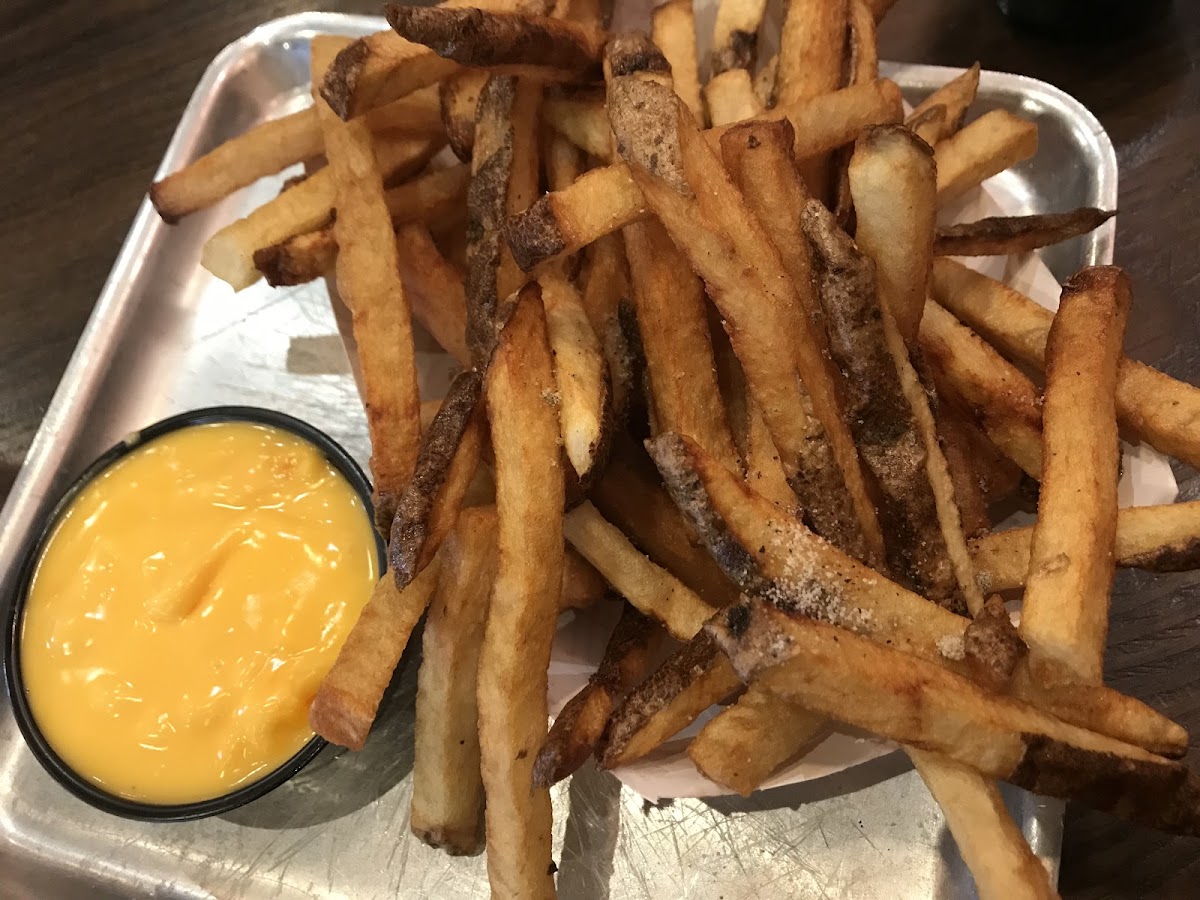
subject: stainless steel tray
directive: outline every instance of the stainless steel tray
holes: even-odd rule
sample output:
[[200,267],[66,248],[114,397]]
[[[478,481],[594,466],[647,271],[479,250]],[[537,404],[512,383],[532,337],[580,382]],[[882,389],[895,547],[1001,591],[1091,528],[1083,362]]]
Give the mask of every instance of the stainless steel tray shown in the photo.
[[[232,814],[198,822],[162,825],[129,822],[96,812],[68,795],[42,772],[17,733],[7,696],[0,697],[0,897],[276,898],[481,897],[488,893],[484,859],[448,859],[411,837],[408,828],[415,659],[408,654],[372,739],[361,754],[328,750],[292,783]],[[211,404],[248,403],[286,410],[329,432],[364,463],[368,455],[365,422],[322,285],[275,291],[260,285],[236,295],[198,267],[205,236],[275,193],[276,179],[168,228],[144,202],[0,516],[0,597],[8,599],[19,559],[42,515],[77,471],[127,432],[174,412]],[[758,898],[765,889],[775,896],[887,898],[970,897],[975,893],[939,814],[919,779],[898,753],[841,775],[740,799],[684,800],[653,806],[590,766],[554,792],[555,850],[563,898]],[[161,166],[164,173],[261,121],[298,109],[308,101],[308,40],[316,33],[362,34],[384,28],[383,19],[312,13],[272,21],[231,45],[215,59],[195,91]],[[1116,157],[1104,131],[1084,106],[1054,88],[1026,77],[984,72],[978,106],[1016,108],[1039,123],[1042,145],[1035,159],[1004,175],[1032,212],[1116,204]],[[1056,875],[1062,823],[1062,805],[1012,790],[1006,798],[1036,852]],[[1096,233],[1049,251],[1046,258],[1060,279],[1083,264],[1112,261],[1112,223]],[[884,68],[915,101],[956,73],[939,67],[889,65]]]

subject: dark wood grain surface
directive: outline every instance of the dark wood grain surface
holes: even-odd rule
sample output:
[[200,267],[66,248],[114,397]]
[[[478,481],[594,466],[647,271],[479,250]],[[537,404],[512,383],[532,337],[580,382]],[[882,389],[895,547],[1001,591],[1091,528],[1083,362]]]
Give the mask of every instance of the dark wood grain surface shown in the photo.
[[[314,6],[304,0],[5,0],[0,5],[0,258],[0,498],[5,496],[188,97],[204,68],[221,47],[262,21]],[[1181,378],[1200,381],[1200,154],[1200,4],[1179,0],[1146,29],[1106,43],[1053,40],[1016,31],[988,0],[901,0],[880,33],[883,58],[961,66],[980,59],[985,68],[1022,73],[1054,83],[1093,109],[1116,144],[1120,162],[1120,206],[1115,260],[1132,274],[1136,290],[1128,352]],[[1162,709],[1200,735],[1200,577],[1121,574],[1114,599],[1108,668],[1111,684]],[[1080,809],[1068,813],[1061,882],[1064,897],[1200,897],[1200,840],[1172,839]],[[374,13],[379,3],[349,1],[314,4],[324,9]],[[1200,498],[1200,481],[1191,470],[1177,469],[1185,499]]]

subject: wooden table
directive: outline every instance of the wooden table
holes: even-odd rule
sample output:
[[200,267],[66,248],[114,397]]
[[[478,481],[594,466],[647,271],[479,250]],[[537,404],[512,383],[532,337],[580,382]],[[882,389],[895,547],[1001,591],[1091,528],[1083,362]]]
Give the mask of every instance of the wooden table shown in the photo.
[[[181,112],[204,67],[222,46],[262,21],[314,6],[304,0],[105,0],[6,0],[0,13],[0,117],[7,134],[0,144],[0,496],[5,496]],[[1080,99],[1096,113],[1116,145],[1120,161],[1120,206],[1116,258],[1133,276],[1137,296],[1128,339],[1129,353],[1184,379],[1200,379],[1200,340],[1196,321],[1200,298],[1200,168],[1200,5],[1181,1],[1150,29],[1105,45],[1056,42],[1016,32],[987,0],[901,0],[880,33],[882,58],[965,66],[979,59],[986,68],[1022,73],[1051,82]],[[1200,580],[1189,576],[1123,575],[1114,598],[1108,671],[1111,684],[1148,702],[1200,733]],[[1068,814],[1061,883],[1064,897],[1193,897],[1200,882],[1200,841],[1170,838],[1074,808]],[[377,12],[379,3],[348,0],[314,5],[348,12]],[[1177,469],[1185,499],[1200,497],[1200,481],[1190,469]]]

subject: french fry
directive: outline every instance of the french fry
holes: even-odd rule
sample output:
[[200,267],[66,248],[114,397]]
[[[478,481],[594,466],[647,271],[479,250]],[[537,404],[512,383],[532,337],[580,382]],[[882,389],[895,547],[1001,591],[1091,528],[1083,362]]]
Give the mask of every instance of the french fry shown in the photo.
[[609,160],[612,150],[612,138],[607,116],[604,111],[602,99],[595,99],[573,95],[551,95],[544,98],[542,112],[544,121],[582,150],[599,159]]
[[482,377],[476,372],[468,371],[460,374],[451,385],[423,440],[413,476],[399,497],[390,530],[389,561],[399,589],[403,589],[431,561],[457,520],[465,493],[473,478],[482,454],[486,425],[481,405]]
[[757,51],[757,35],[764,16],[766,5],[765,0],[720,0],[717,7],[711,44],[710,67],[714,79],[726,71],[739,70],[749,73],[755,67]]
[[[666,228],[706,282],[710,297],[721,312],[733,345],[793,487],[803,478],[802,461],[809,434],[805,395],[796,376],[797,369],[808,390],[816,417],[833,445],[854,450],[836,402],[836,389],[830,382],[831,373],[810,320],[805,317],[777,250],[700,133],[666,87],[628,77],[609,82],[610,117],[632,173]],[[862,479],[861,469],[846,463],[855,458],[849,453],[835,457],[846,485]],[[688,182],[706,185],[703,193],[693,194]],[[865,488],[850,488],[850,497],[865,496]],[[868,521],[865,509],[859,521]]]
[[751,76],[748,70],[740,68],[734,68],[719,73],[703,86],[703,94],[710,121],[716,126],[729,124],[760,116],[765,109],[754,91]]
[[1194,777],[1181,765],[1136,747],[1062,722],[1020,702],[989,693],[968,679],[939,666],[821,622],[792,616],[764,601],[754,600],[718,614],[708,629],[741,676],[813,710],[896,741],[939,753],[988,777],[1006,780],[1034,792],[1070,798],[1164,830],[1185,834],[1200,834],[1200,817],[1189,802],[1181,802],[1180,794],[1195,797]]
[[655,622],[627,603],[607,645],[599,666],[583,688],[572,697],[556,717],[534,764],[533,775],[535,786],[545,788],[573,774],[592,754],[598,745],[616,702],[643,677],[664,633]]
[[314,732],[332,743],[354,750],[361,750],[376,716],[380,702],[416,624],[425,610],[438,583],[438,565],[436,561],[421,572],[420,576],[401,592],[391,572],[384,573],[313,698],[309,713],[309,722]]
[[565,493],[558,448],[559,430],[555,411],[544,399],[554,388],[552,364],[537,285],[524,287],[501,334],[486,376],[486,399],[495,460],[499,550],[497,572],[479,664],[478,695],[482,774],[485,788],[489,879],[494,896],[553,898],[550,797],[545,789],[532,788],[532,767],[547,730],[547,668],[562,589],[563,552],[562,517]]
[[633,380],[633,358],[620,324],[620,308],[632,304],[628,270],[621,237],[608,234],[593,243],[586,253],[580,278],[582,284],[581,301],[594,331],[599,339],[607,364],[609,374],[612,416],[615,423],[623,422]]
[[934,146],[945,129],[947,110],[946,106],[939,104],[927,109],[918,116],[911,117],[904,123],[914,134],[930,146]]
[[[1031,366],[1042,367],[1046,340],[1054,315],[1018,292],[949,259],[935,259],[932,286],[934,299],[1006,355]],[[1176,457],[1194,467],[1200,466],[1200,388],[1176,380],[1148,366],[1124,357],[1119,366],[1116,397],[1118,420],[1122,427],[1165,454]]]
[[696,23],[691,0],[669,0],[651,12],[651,38],[669,64],[675,90],[701,125],[705,125],[707,112],[702,99],[697,57],[696,36]]
[[938,129],[927,137],[922,134],[923,139],[932,146],[958,132],[962,126],[965,116],[977,93],[981,70],[980,63],[976,63],[932,93],[916,106],[904,123],[913,128],[931,110],[938,107],[943,108]]
[[562,189],[573,183],[583,172],[585,164],[581,150],[568,139],[550,127],[544,127],[542,133],[543,148],[542,153],[547,184],[550,190]]
[[607,521],[611,522],[654,562],[679,579],[706,603],[714,608],[725,606],[736,599],[738,591],[699,541],[664,489],[652,464],[642,451],[625,441],[616,445],[604,471],[590,489],[590,498]]
[[914,348],[925,303],[931,266],[936,214],[936,175],[933,158],[927,147],[902,125],[868,127],[858,139],[848,173],[857,216],[856,244],[875,264],[879,298],[892,315],[908,348]]
[[608,522],[591,503],[586,501],[565,515],[564,534],[573,547],[599,571],[615,590],[644,614],[662,623],[674,637],[685,640],[693,636],[714,610],[673,575],[644,556],[617,527]]
[[1034,478],[1040,478],[1042,462],[1041,441],[1041,398],[1038,390],[1026,376],[1004,359],[989,345],[938,304],[931,301],[926,304],[919,336],[920,347],[938,374],[939,383],[948,387],[978,418],[989,439],[1008,457]]
[[606,733],[597,754],[598,767],[610,769],[631,763],[657,748],[689,725],[706,709],[740,689],[741,680],[728,661],[702,631],[695,639],[687,643],[632,691],[612,713]]
[[[517,262],[525,271],[558,254],[573,252],[604,235],[647,216],[649,210],[627,167],[621,164],[595,169],[581,177],[571,188],[541,197],[526,213],[505,223],[505,236]],[[760,116],[760,122],[787,118],[793,125],[796,137],[795,156],[800,160],[828,151],[851,141],[864,126],[899,120],[900,114],[900,92],[893,82],[884,79],[871,84],[858,85],[789,106],[780,106]],[[716,147],[725,129],[718,127],[704,132],[706,139]]]
[[[384,197],[394,225],[399,226],[407,222],[420,221],[435,228],[460,211],[469,179],[469,169],[465,166],[455,166],[426,174],[385,191]],[[253,258],[256,267],[272,286],[306,283],[324,274],[336,260],[337,247],[333,223],[318,230],[298,235],[254,251]]]
[[374,481],[377,521],[382,529],[388,527],[395,505],[412,475],[420,446],[420,408],[409,302],[400,277],[394,232],[384,196],[383,176],[366,122],[343,123],[324,102],[316,103],[335,191],[336,222],[335,233],[340,248],[336,268],[338,294],[351,312],[372,450],[370,463]]
[[605,456],[605,446],[611,435],[611,410],[605,361],[599,341],[589,321],[576,287],[560,274],[548,273],[539,278],[554,364],[563,447],[576,474],[582,482],[592,475],[593,467]]
[[[1116,565],[1156,572],[1178,572],[1200,568],[1200,500],[1166,505],[1126,508],[1117,511],[1114,557]],[[1000,591],[1023,587],[1028,576],[1033,525],[984,535],[972,542],[972,554],[982,583],[987,591]]]
[[[511,109],[512,150],[505,205],[505,217],[523,213],[540,193],[541,161],[539,142],[540,126],[539,119],[542,91],[542,84],[529,78],[517,78],[515,97]],[[506,298],[517,290],[528,280],[516,264],[507,246],[500,240],[500,263],[497,275],[497,285],[500,298]]]
[[1130,283],[1123,271],[1115,267],[1094,267],[1081,270],[1063,285],[1061,305],[1049,333],[1046,348],[1046,382],[1043,419],[1043,473],[1022,612],[1021,633],[1030,645],[1035,674],[1044,662],[1050,671],[1064,672],[1068,679],[1100,684],[1114,566],[1119,450],[1114,396],[1130,302]]
[[[342,119],[351,119],[391,101],[436,84],[457,71],[460,67],[451,60],[441,58],[428,48],[404,39],[391,29],[355,40],[339,53],[323,79],[320,90],[323,97]],[[444,7],[467,7],[543,14],[549,12],[552,5],[544,0],[522,0],[516,3],[511,0],[444,0]]]
[[944,205],[958,198],[990,177],[1033,156],[1037,149],[1038,135],[1037,125],[1005,110],[993,110],[968,125],[950,137],[938,143],[935,149],[935,159],[937,171],[937,196],[939,204]]
[[933,250],[936,255],[961,256],[1002,255],[1027,252],[1071,239],[1092,231],[1117,214],[1115,210],[1109,211],[1093,208],[1081,208],[1064,213],[1025,216],[991,217],[964,224],[938,227]]
[[564,564],[561,609],[586,609],[613,595],[607,583],[596,569],[571,548],[566,547],[564,557]]
[[594,26],[525,13],[483,10],[478,8],[425,7],[407,6],[392,3],[385,6],[385,14],[393,30],[407,40],[427,46],[440,56],[463,65],[478,67],[493,67],[509,65],[535,66],[553,73],[580,75],[598,71],[606,33]]
[[846,67],[849,73],[848,83],[859,84],[873,81],[879,77],[879,67],[876,22],[869,0],[849,0],[847,13],[849,58]]
[[660,223],[650,220],[625,227],[623,236],[639,330],[646,363],[646,375],[659,427],[690,436],[727,466],[737,469],[738,463],[725,409],[718,386],[703,286]]
[[776,53],[765,63],[755,75],[753,81],[755,93],[765,110],[774,108],[776,101],[777,77],[779,61],[779,57]]
[[883,560],[885,551],[883,537],[845,415],[841,379],[829,356],[824,314],[815,288],[812,254],[799,221],[808,195],[796,171],[789,122],[742,124],[727,131],[720,142],[725,164],[752,212],[766,230],[794,290],[801,325],[797,329],[797,363],[807,394],[805,409],[807,435],[799,453],[804,477],[793,482],[802,506],[818,532],[860,559]]
[[[903,651],[964,674],[972,674],[975,668],[966,656],[968,620],[925,600],[860,564],[816,536],[792,516],[759,495],[683,439],[669,435],[653,440],[651,448],[673,498],[698,531],[721,568],[746,594],[765,597],[787,609],[858,631]],[[1071,723],[1173,757],[1187,750],[1187,732],[1142,703],[1102,687],[1071,684],[1067,690],[1046,690],[1029,679],[1016,679],[1008,686],[1018,697]]]
[[831,214],[814,199],[804,209],[802,224],[815,252],[822,302],[828,323],[831,355],[845,374],[847,417],[854,429],[863,462],[873,474],[881,495],[880,524],[891,537],[887,547],[888,572],[900,583],[938,603],[953,608],[983,603],[972,581],[968,587],[950,547],[957,510],[946,510],[946,498],[934,485],[940,457],[935,438],[929,441],[932,422],[922,389],[905,352],[902,339],[889,310],[879,302],[871,263],[838,228]]
[[799,751],[827,734],[829,727],[827,718],[809,712],[799,705],[780,701],[772,694],[751,684],[740,698],[708,722],[688,747],[688,756],[706,778],[747,797]]
[[465,367],[470,365],[470,354],[467,349],[465,332],[467,315],[464,284],[461,275],[439,252],[427,228],[414,223],[400,227],[396,237],[401,277],[409,293],[413,316],[458,363]]
[[[248,215],[219,230],[205,242],[201,255],[201,265],[212,274],[228,283],[237,291],[256,283],[260,274],[254,263],[254,252],[289,238],[324,227],[332,219],[336,193],[333,167],[326,167],[261,206]],[[444,138],[427,138],[386,132],[374,136],[375,161],[382,176],[389,183],[403,180],[421,169],[444,143]],[[370,133],[360,128],[369,138]]]
[[475,120],[480,93],[491,74],[486,70],[463,70],[450,75],[439,86],[440,115],[451,150],[464,163],[470,163],[474,140]]
[[483,848],[484,793],[480,769],[476,676],[496,564],[496,515],[493,506],[464,511],[443,545],[441,577],[426,617],[416,699],[410,828],[425,843],[455,855],[473,855]]
[[429,86],[368,111],[364,118],[371,130],[378,133],[388,131],[429,136],[441,135],[446,129],[441,115],[438,89],[434,86]]
[[[969,431],[975,427],[966,413],[959,410],[954,404],[941,402],[936,409],[936,430],[941,442],[942,449],[953,488],[953,496],[959,508],[963,533],[969,539],[986,533],[991,525],[982,477],[975,461],[976,439]],[[979,438],[986,441],[986,435],[979,434]]]

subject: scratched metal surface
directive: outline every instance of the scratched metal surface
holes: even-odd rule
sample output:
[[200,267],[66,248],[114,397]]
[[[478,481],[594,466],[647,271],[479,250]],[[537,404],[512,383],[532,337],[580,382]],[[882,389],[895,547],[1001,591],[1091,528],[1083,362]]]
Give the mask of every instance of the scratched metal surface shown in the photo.
[[[487,895],[484,859],[448,859],[409,837],[408,820],[416,659],[408,654],[368,746],[359,755],[327,749],[307,770],[274,793],[228,816],[168,826],[134,823],[103,815],[69,796],[44,774],[20,741],[6,696],[0,698],[0,897],[302,898],[477,897]],[[258,286],[235,296],[197,266],[203,238],[278,190],[278,182],[263,184],[169,229],[143,206],[0,518],[0,596],[8,597],[16,561],[40,516],[74,474],[121,435],[173,412],[211,404],[248,403],[283,409],[328,431],[364,463],[368,452],[364,420],[322,286],[275,291]],[[741,799],[683,800],[651,807],[608,775],[588,768],[554,792],[559,889],[563,898],[755,898],[764,896],[891,898],[967,898],[975,894],[934,804],[903,758],[896,754],[838,776]],[[221,53],[201,82],[162,165],[165,172],[259,121],[294,110],[307,102],[307,42],[314,32],[365,33],[383,28],[383,20],[313,13],[269,23]],[[1116,167],[1110,144],[1094,119],[1075,102],[1038,81],[985,72],[979,106],[1019,108],[1040,124],[1042,146],[1036,159],[1004,177],[1032,211],[1116,204]],[[1047,867],[1057,869],[1062,806],[1012,790],[1009,805]],[[1086,263],[1111,261],[1112,223],[1094,235],[1055,249],[1047,261],[1060,277]],[[886,66],[914,101],[954,74],[934,66]]]

